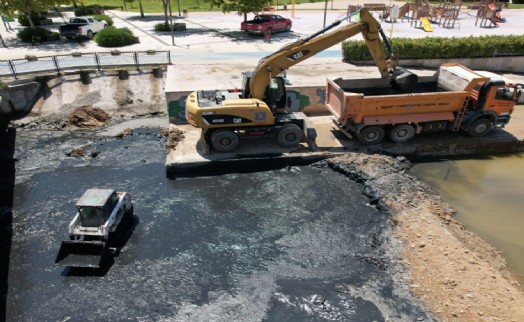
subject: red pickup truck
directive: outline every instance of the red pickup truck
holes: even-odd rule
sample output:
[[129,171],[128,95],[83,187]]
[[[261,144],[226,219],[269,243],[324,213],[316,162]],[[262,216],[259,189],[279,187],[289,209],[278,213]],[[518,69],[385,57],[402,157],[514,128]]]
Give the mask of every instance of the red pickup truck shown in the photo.
[[278,31],[290,31],[292,26],[292,22],[291,20],[278,15],[268,14],[264,14],[260,15],[256,15],[253,20],[245,21],[241,23],[241,30],[246,32],[253,33],[270,33]]

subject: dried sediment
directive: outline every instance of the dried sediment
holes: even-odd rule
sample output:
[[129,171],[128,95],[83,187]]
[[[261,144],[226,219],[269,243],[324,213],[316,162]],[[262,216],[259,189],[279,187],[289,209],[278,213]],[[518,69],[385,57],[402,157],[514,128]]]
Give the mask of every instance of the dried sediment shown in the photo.
[[370,198],[372,203],[391,214],[391,221],[395,226],[396,233],[403,243],[403,260],[411,274],[410,290],[442,321],[524,321],[524,307],[519,303],[524,303],[524,294],[520,286],[508,271],[506,261],[496,249],[468,230],[454,218],[455,211],[425,184],[406,172],[412,165],[404,158],[393,158],[385,156],[349,153],[329,161],[330,167],[365,185],[362,193]]

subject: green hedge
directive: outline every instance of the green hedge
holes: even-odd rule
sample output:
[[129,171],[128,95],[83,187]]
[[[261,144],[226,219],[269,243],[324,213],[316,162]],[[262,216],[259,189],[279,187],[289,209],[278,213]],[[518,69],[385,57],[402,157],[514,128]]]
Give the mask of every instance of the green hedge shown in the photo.
[[[159,32],[166,32],[171,31],[171,27],[169,24],[161,23],[157,23],[159,24],[155,24],[154,29]],[[182,31],[186,30],[186,24],[184,23],[173,23],[173,31]]]
[[156,23],[154,27],[155,31],[171,31],[170,26],[169,24],[162,23],[158,23],[157,25]]
[[96,43],[100,46],[105,47],[117,47],[129,45],[137,43],[137,38],[135,37],[130,29],[126,28],[107,27],[97,33],[94,39]]
[[88,6],[80,6],[74,9],[74,12],[75,16],[89,16],[97,14],[101,15],[105,13],[104,12],[103,8],[97,5],[92,5]]
[[[464,58],[487,57],[510,55],[520,55],[524,54],[524,36],[500,36],[489,36],[458,38],[432,38],[428,37],[419,39],[399,38],[392,40],[392,45],[397,58],[402,59],[424,59],[447,58]],[[345,41],[342,46],[345,61],[362,61],[371,60],[372,58],[364,41]]]
[[33,37],[35,37],[35,41],[41,42],[43,41],[47,41],[49,35],[53,33],[43,28],[37,27],[32,28],[28,27],[22,29],[18,31],[17,36],[22,42],[31,42],[33,41]]
[[93,15],[93,17],[94,17],[101,20],[106,21],[108,26],[113,26],[114,22],[113,22],[112,18],[106,15]]

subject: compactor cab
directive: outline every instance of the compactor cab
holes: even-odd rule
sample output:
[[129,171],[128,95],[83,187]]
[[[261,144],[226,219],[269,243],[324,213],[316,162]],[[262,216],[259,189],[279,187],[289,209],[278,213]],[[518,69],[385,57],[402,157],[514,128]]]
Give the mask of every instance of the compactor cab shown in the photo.
[[109,240],[110,234],[114,233],[126,215],[129,216],[132,212],[132,204],[130,195],[125,192],[117,192],[111,189],[88,189],[76,203],[77,213],[69,225],[68,228],[70,239],[62,242],[55,263],[63,266],[100,268],[110,263],[110,257]]
[[119,198],[115,191],[106,189],[90,189],[77,201],[76,206],[80,215],[80,222],[83,227],[98,227],[104,224],[107,220],[112,211],[118,202]]

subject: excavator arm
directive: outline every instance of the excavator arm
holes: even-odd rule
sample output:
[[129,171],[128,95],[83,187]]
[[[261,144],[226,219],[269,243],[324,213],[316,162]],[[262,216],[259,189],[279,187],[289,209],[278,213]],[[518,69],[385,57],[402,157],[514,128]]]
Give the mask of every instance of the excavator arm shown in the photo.
[[[328,48],[360,33],[362,34],[382,77],[386,78],[393,75],[396,65],[396,59],[391,52],[391,47],[383,33],[380,25],[376,19],[365,9],[360,9],[360,22],[350,23],[326,34],[328,30],[332,29],[348,18],[348,17],[338,20],[332,24],[318,32],[308,37],[287,45],[274,53],[261,59],[258,65],[252,74],[249,83],[250,97],[255,98],[262,99],[266,89],[272,78],[276,76],[283,71],[296,64],[307,59]],[[381,35],[390,53],[390,57],[386,59],[381,43],[380,37]]]

